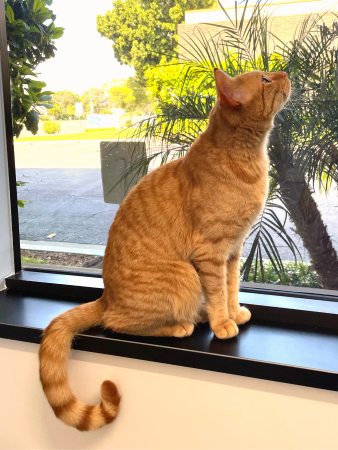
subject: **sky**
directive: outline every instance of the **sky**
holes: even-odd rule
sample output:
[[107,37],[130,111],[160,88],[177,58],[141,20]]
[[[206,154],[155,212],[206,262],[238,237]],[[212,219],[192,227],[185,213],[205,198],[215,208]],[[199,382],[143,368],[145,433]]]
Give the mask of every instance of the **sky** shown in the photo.
[[57,17],[55,21],[56,26],[65,28],[64,36],[54,42],[57,49],[56,56],[38,66],[39,79],[47,83],[47,89],[55,92],[60,90],[69,89],[81,95],[90,86],[100,88],[106,83],[114,79],[123,79],[134,74],[133,68],[122,65],[115,59],[111,41],[100,36],[96,29],[96,15],[102,15],[112,8],[112,0],[54,0],[51,8]]

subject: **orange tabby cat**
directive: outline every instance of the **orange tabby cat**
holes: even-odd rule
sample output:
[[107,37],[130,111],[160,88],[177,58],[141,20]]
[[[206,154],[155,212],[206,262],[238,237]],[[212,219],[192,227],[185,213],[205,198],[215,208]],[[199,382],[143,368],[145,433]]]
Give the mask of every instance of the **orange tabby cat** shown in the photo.
[[[67,372],[67,356],[74,336],[90,327],[100,325],[117,332],[137,335],[182,337],[191,335],[197,322],[209,320],[211,329],[219,339],[230,338],[238,334],[238,326],[248,321],[252,314],[238,302],[240,257],[244,239],[263,208],[268,190],[268,170],[267,141],[275,115],[289,98],[290,83],[285,72],[272,73],[252,72],[240,75],[233,79],[220,70],[214,69],[218,98],[210,116],[208,128],[194,143],[185,157],[161,166],[145,177],[130,192],[118,210],[110,231],[103,265],[104,293],[97,301],[81,305],[55,318],[45,330],[40,350],[40,376],[45,394],[57,417],[80,430],[95,430],[113,421],[118,411],[120,398],[114,383],[106,380],[101,386],[102,400],[99,405],[89,406],[78,400],[70,389]],[[205,308],[201,305],[204,294]]]

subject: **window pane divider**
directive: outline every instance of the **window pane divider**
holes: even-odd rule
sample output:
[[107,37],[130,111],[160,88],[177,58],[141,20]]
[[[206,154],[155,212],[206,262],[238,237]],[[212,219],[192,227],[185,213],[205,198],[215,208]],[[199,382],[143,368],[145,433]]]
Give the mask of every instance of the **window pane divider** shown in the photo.
[[19,217],[17,199],[16,174],[15,165],[14,140],[12,124],[11,103],[11,93],[10,82],[9,63],[7,45],[6,23],[5,16],[5,5],[3,1],[0,1],[0,63],[1,67],[0,74],[2,78],[2,91],[4,106],[5,125],[6,135],[7,153],[8,165],[9,187],[11,209],[12,229],[12,237],[15,273],[22,269],[21,262],[20,237],[19,228]]

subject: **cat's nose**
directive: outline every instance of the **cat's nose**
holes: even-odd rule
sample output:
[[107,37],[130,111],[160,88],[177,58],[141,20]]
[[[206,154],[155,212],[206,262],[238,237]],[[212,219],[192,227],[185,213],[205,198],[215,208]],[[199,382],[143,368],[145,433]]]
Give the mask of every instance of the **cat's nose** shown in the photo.
[[281,74],[284,78],[288,78],[288,76],[285,72],[281,72]]

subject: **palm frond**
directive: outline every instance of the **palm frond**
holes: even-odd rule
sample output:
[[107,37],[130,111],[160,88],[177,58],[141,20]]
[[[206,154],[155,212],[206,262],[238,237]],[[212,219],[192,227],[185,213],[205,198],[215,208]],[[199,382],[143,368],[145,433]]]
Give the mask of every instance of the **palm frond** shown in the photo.
[[[232,76],[254,69],[265,71],[285,71],[291,80],[293,89],[290,101],[276,117],[275,126],[270,138],[269,153],[271,162],[270,197],[260,218],[251,231],[250,238],[252,242],[249,254],[243,267],[243,279],[248,279],[250,269],[254,268],[254,279],[260,273],[264,280],[264,267],[263,258],[268,258],[279,277],[283,279],[284,265],[279,248],[276,244],[276,236],[293,256],[296,262],[301,256],[296,244],[286,230],[286,221],[290,214],[279,192],[280,183],[294,172],[295,176],[313,186],[317,184],[324,192],[329,189],[333,181],[338,182],[338,52],[334,46],[338,38],[338,25],[326,25],[322,22],[329,10],[307,15],[298,26],[292,40],[285,42],[271,32],[273,12],[268,2],[258,1],[253,7],[245,0],[243,9],[235,9],[235,20],[222,5],[225,23],[209,24],[209,31],[205,32],[200,26],[196,26],[191,36],[181,36],[179,62],[175,62],[180,73],[170,102],[157,102],[154,114],[130,130],[129,140],[146,142],[147,155],[134,161],[121,177],[145,175],[155,159],[162,164],[184,155],[198,135],[206,128],[209,114],[215,102],[215,91],[213,73],[214,67],[219,67]],[[282,221],[278,213],[285,214]]]
[[[251,230],[248,238],[255,236],[251,246],[250,251],[241,269],[243,281],[248,281],[250,272],[252,272],[252,267],[254,264],[254,281],[256,281],[260,270],[260,275],[264,281],[264,269],[263,256],[268,258],[280,279],[284,277],[284,263],[280,255],[280,251],[276,243],[277,237],[281,240],[294,256],[295,263],[297,263],[298,259],[302,260],[302,257],[296,244],[285,228],[286,221],[290,213],[282,201],[276,202],[276,200],[280,200],[279,196],[275,193],[271,192],[268,200],[263,211],[258,220]],[[284,215],[284,222],[278,217],[277,210],[281,211]]]

